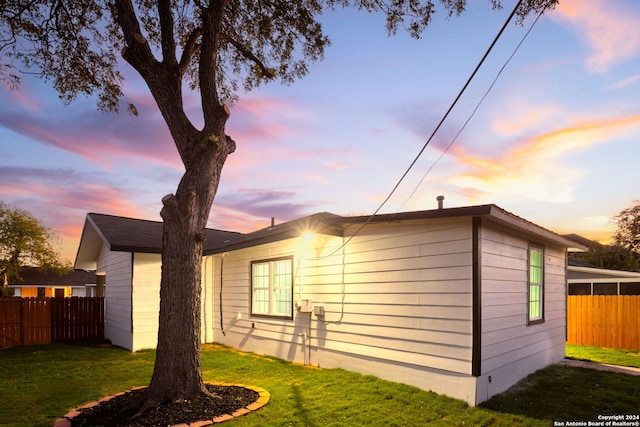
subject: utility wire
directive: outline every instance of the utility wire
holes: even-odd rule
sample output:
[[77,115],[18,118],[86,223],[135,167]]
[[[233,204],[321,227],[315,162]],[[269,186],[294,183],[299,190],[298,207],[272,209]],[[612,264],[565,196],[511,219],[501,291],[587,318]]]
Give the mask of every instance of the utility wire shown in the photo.
[[523,0],[519,0],[511,13],[476,67],[438,124],[411,163],[402,175],[388,195],[372,214],[367,219],[350,237],[331,253],[323,257],[315,259],[323,259],[333,255],[344,247],[369,224],[390,199],[396,191],[427,148],[431,141],[451,112],[475,76],[493,48],[503,33],[520,6]]
[[489,87],[485,92],[470,115],[439,157],[434,161],[424,174],[412,192],[402,204],[398,210],[401,211],[405,204],[413,197],[428,175],[431,171],[449,150],[463,131],[474,116],[479,108],[495,85],[499,77],[518,51],[544,12],[544,9],[538,15],[527,31],[503,66],[502,66]]

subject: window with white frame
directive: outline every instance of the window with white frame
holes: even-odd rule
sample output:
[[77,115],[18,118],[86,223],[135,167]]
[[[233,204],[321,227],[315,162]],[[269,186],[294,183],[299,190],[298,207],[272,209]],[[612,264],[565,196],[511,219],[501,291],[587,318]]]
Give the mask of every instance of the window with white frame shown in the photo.
[[292,318],[293,308],[293,258],[290,257],[251,262],[251,314],[257,316],[266,316]]
[[543,247],[529,246],[528,291],[528,324],[534,324],[544,321],[544,251]]

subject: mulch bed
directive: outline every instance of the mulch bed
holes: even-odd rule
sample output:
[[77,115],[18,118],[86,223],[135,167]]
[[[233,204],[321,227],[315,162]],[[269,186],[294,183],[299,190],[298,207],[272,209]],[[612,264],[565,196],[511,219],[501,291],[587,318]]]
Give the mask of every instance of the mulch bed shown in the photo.
[[181,400],[158,406],[147,411],[141,416],[130,422],[130,419],[137,411],[146,391],[144,388],[130,391],[112,398],[93,407],[80,410],[80,414],[70,420],[73,427],[91,427],[95,426],[112,427],[137,427],[168,426],[176,424],[210,420],[225,414],[231,414],[257,401],[260,396],[258,392],[245,387],[221,385],[205,384],[206,388],[218,398],[203,395],[191,400]]

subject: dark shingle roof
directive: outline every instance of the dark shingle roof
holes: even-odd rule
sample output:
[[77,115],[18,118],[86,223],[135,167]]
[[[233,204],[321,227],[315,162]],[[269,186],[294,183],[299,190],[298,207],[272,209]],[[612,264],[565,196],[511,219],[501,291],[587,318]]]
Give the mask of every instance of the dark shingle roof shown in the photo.
[[350,224],[358,224],[377,223],[444,218],[465,217],[481,217],[501,226],[516,230],[529,236],[569,247],[581,246],[553,232],[528,221],[493,204],[481,205],[385,214],[378,214],[374,216],[340,216],[325,212],[312,215],[280,224],[243,235],[224,244],[206,251],[206,255],[244,248],[272,242],[302,235],[306,231],[345,237],[345,227]]
[[73,270],[64,275],[60,275],[56,272],[51,270],[47,270],[37,267],[26,266],[22,268],[20,273],[21,279],[13,281],[12,285],[32,285],[69,287],[70,286],[83,286],[87,284],[96,284],[96,276],[95,271],[80,270],[80,269]]
[[[269,227],[246,234],[207,228],[204,249],[204,256],[273,242],[299,236],[308,231],[344,237],[345,229],[349,224],[359,224],[458,217],[474,217],[483,218],[500,226],[512,229],[533,237],[569,247],[574,247],[573,242],[566,238],[506,211],[493,204],[377,215],[371,216],[340,216],[325,212],[315,214]],[[161,253],[162,241],[162,222],[128,218],[94,213],[89,212],[75,266],[87,268],[97,258],[98,238],[112,251]],[[93,223],[95,231],[93,239],[85,234],[88,223]],[[578,242],[575,247],[581,247]]]
[[[138,252],[151,253],[161,253],[162,243],[162,231],[163,223],[159,221],[154,221],[130,218],[94,213],[90,213],[86,216],[93,222],[112,251]],[[242,235],[241,233],[212,229],[206,229],[205,232],[206,239],[204,245],[205,250],[222,244],[226,241],[237,238]]]

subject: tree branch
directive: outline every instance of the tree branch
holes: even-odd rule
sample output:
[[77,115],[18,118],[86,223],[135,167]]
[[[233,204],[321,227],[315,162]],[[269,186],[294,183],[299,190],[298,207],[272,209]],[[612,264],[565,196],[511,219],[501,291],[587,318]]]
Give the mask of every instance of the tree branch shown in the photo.
[[139,22],[137,18],[135,10],[131,0],[115,0],[115,8],[114,12],[116,21],[119,25],[122,31],[126,45],[122,53],[123,58],[133,66],[141,75],[146,81],[150,74],[151,68],[157,66],[158,62],[154,56],[148,43],[142,35]]
[[183,75],[186,71],[190,63],[192,57],[199,52],[200,48],[197,44],[198,39],[202,36],[202,28],[195,28],[189,35],[184,47],[179,64],[179,69],[180,75]]
[[225,0],[212,0],[208,8],[202,10],[202,33],[198,76],[201,95],[201,99],[205,124],[204,129],[205,133],[214,133],[223,132],[223,129],[218,128],[220,119],[226,119],[228,116],[225,111],[219,97],[216,77],[216,73],[211,71],[218,69],[217,63],[221,29],[221,24],[227,1]]
[[[190,146],[193,141],[198,139],[199,134],[184,112],[182,94],[182,75],[178,73],[178,68],[175,58],[175,51],[171,52],[169,59],[161,63],[156,60],[147,41],[141,33],[139,22],[134,8],[130,0],[115,0],[115,18],[123,32],[126,46],[123,52],[123,58],[138,71],[147,84],[171,133],[182,161],[185,165],[190,162],[192,157]],[[164,25],[172,25],[173,19],[165,16],[161,21],[162,28],[163,50],[175,45],[175,41],[171,42],[165,41],[166,37],[173,34],[173,29],[164,29]],[[170,7],[169,2],[163,7]]]
[[233,46],[241,53],[243,57],[255,63],[260,69],[262,73],[266,78],[271,79],[275,77],[275,72],[271,69],[265,66],[263,62],[241,43],[236,40],[232,37],[225,33],[221,33],[221,40],[228,42]]
[[161,41],[163,58],[163,62],[172,66],[177,65],[176,54],[176,43],[174,37],[174,20],[171,8],[171,0],[158,0],[158,11],[160,19]]

